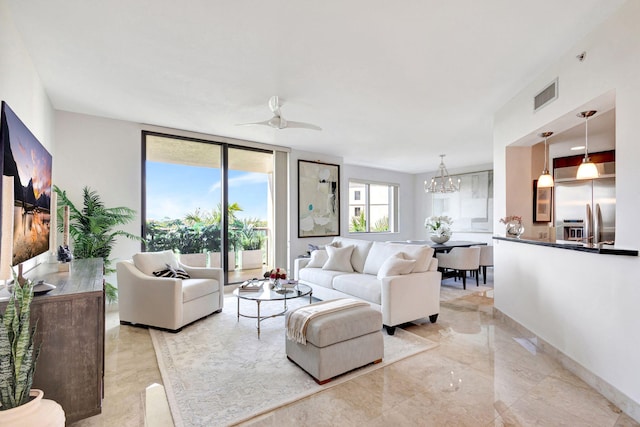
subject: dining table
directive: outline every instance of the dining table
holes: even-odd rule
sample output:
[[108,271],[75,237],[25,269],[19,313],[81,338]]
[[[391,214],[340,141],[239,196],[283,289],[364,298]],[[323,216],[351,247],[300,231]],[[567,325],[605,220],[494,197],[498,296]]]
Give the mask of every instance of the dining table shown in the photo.
[[452,249],[456,247],[486,246],[488,244],[485,242],[467,241],[459,240],[461,241],[450,240],[444,243],[436,243],[432,241],[428,240],[408,240],[406,241],[397,241],[391,243],[398,243],[422,245],[427,245],[433,248],[435,253],[441,253],[448,252]]

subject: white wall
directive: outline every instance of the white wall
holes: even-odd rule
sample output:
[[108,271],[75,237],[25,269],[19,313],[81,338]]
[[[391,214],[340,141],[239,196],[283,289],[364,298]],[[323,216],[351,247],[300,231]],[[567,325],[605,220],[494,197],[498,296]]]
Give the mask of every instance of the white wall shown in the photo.
[[[640,421],[640,370],[636,366],[640,356],[640,342],[637,338],[640,327],[640,287],[632,277],[640,266],[640,258],[589,254],[501,241],[495,251],[495,307],[526,327],[602,380],[591,381],[628,413]],[[615,88],[617,181],[616,246],[628,248],[640,248],[640,229],[637,225],[637,213],[640,206],[640,167],[640,146],[637,142],[637,113],[640,109],[640,50],[636,47],[640,36],[640,1],[630,0],[600,28],[591,33],[501,109],[494,118],[494,166],[496,219],[506,214],[506,186],[505,147],[524,136],[539,132],[549,123],[564,116],[568,117],[590,107],[599,96]],[[561,97],[536,113],[532,112],[532,99],[535,93],[558,75]],[[585,62],[576,61],[575,55],[587,51]],[[615,389],[610,391],[600,383],[609,383]]]
[[[53,126],[54,111],[33,64],[13,23],[10,14],[4,1],[0,1],[0,99],[8,103],[11,108],[48,151],[53,155],[53,168],[56,168],[55,145]],[[47,255],[38,256],[38,262],[46,262]],[[25,263],[25,269],[31,268],[36,262]]]
[[[141,128],[139,124],[60,111],[56,111],[56,138],[58,142],[54,160],[54,174],[56,185],[67,192],[68,196],[76,206],[82,206],[82,191],[85,186],[96,192],[107,207],[124,206],[138,211],[136,220],[120,228],[135,235],[141,235]],[[112,252],[113,268],[118,260],[130,258],[132,254],[140,250],[140,242],[122,237],[117,239]],[[115,284],[115,275],[109,275],[106,281]]]

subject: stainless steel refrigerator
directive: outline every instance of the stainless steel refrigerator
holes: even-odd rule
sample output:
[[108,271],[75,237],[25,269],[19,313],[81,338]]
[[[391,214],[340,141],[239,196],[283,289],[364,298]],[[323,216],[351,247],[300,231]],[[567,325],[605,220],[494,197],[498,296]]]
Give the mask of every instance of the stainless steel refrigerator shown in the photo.
[[590,180],[579,180],[556,182],[554,190],[556,230],[556,239],[581,241],[587,243],[603,243],[612,244],[615,239],[615,176]]

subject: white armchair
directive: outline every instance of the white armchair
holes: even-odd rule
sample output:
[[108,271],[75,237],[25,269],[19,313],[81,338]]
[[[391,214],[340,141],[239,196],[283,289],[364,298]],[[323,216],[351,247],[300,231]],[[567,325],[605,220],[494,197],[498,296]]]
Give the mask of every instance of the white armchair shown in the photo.
[[[190,267],[179,263],[171,251],[138,253],[134,255],[132,260],[118,262],[116,266],[118,286],[120,323],[125,324],[138,324],[155,327],[177,332],[184,326],[210,314],[221,311],[223,307],[224,297],[222,269],[218,268]],[[178,268],[185,271],[191,278],[185,279],[174,277],[155,277],[152,272],[167,270],[170,265],[173,270]]]
[[439,268],[444,270],[447,269],[454,270],[455,275],[462,278],[463,285],[463,289],[466,289],[466,278],[468,270],[476,273],[476,285],[479,286],[478,272],[479,268],[480,251],[480,247],[473,247],[467,248],[459,247],[455,247],[448,253],[438,253],[437,256]]

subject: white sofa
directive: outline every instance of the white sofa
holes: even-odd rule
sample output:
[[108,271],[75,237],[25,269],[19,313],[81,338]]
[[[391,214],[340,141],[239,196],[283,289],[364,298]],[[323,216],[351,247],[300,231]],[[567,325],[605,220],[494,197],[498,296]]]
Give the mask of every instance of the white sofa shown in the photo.
[[[177,332],[184,326],[201,318],[222,310],[224,300],[223,277],[221,268],[190,267],[178,262],[170,250],[160,252],[144,252],[133,255],[132,260],[121,261],[116,264],[117,271],[119,302],[119,316],[122,324],[137,324],[155,327]],[[157,277],[152,273],[167,269],[167,263],[173,268],[183,270],[191,277],[184,279],[176,277]]]
[[295,260],[294,277],[301,283],[311,286],[313,290],[313,296],[322,300],[349,297],[354,297],[368,302],[381,311],[383,323],[389,334],[393,334],[397,325],[428,317],[432,323],[436,322],[439,313],[440,297],[441,273],[437,271],[438,261],[433,256],[433,249],[427,245],[401,244],[336,237],[331,244],[322,249],[313,251],[310,258],[299,258]]

